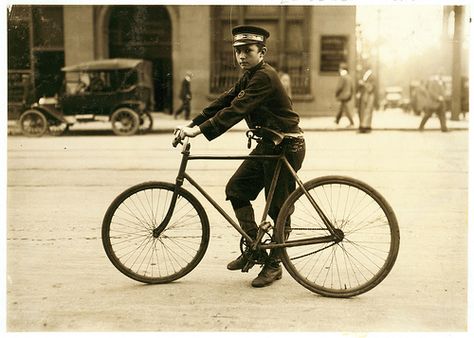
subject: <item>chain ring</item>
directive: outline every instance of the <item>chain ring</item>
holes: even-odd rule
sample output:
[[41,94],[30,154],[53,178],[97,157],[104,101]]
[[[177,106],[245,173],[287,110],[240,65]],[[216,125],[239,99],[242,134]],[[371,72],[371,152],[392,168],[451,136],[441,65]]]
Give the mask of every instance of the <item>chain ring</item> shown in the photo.
[[[245,238],[241,237],[240,244],[240,250],[242,254],[249,262],[253,262],[255,264],[264,264],[268,257],[268,253],[264,250],[263,249],[257,250],[252,250],[245,239]],[[267,243],[271,242],[271,236],[267,233],[263,236],[268,236],[269,238],[265,240],[262,240],[262,243],[268,244]]]

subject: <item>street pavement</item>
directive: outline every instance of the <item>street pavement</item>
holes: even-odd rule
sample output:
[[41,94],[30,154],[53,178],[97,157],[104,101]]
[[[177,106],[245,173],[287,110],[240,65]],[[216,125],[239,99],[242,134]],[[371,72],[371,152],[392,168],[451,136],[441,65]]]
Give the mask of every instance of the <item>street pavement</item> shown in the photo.
[[[303,181],[319,176],[337,174],[358,178],[375,187],[389,202],[397,215],[401,234],[400,252],[394,268],[383,282],[368,293],[349,299],[331,299],[314,294],[297,284],[285,270],[282,279],[266,289],[254,289],[249,284],[259,271],[257,266],[247,274],[227,271],[225,265],[238,255],[239,236],[211,206],[200,197],[211,222],[211,242],[203,261],[190,274],[175,282],[163,285],[143,285],[124,276],[109,262],[102,247],[100,230],[103,216],[114,197],[130,186],[145,181],[155,180],[173,182],[181,154],[170,146],[171,134],[159,132],[129,137],[117,137],[108,132],[74,134],[62,137],[27,138],[22,136],[8,137],[7,218],[6,238],[7,252],[7,331],[168,331],[177,332],[228,331],[352,332],[455,332],[467,332],[468,312],[468,133],[465,129],[444,133],[436,131],[420,133],[401,130],[378,130],[366,135],[345,132],[306,132],[307,154],[300,176]],[[238,164],[233,162],[198,162],[190,165],[190,174],[232,215],[232,210],[224,195],[224,185]],[[203,136],[192,140],[193,153],[232,154],[247,153],[246,140],[242,133],[226,133],[210,143]],[[255,204],[257,215],[264,203],[261,195]],[[174,127],[176,121],[170,120],[169,125]],[[188,184],[185,188],[196,193]]]

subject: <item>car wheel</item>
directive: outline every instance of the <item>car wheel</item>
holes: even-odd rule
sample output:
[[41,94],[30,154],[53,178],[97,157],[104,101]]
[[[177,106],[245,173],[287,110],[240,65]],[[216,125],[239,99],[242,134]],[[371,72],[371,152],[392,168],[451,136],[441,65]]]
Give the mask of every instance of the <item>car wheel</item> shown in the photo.
[[21,114],[19,121],[21,131],[25,136],[32,137],[40,137],[44,135],[48,129],[48,122],[45,116],[42,112],[37,110],[32,109],[28,110]]
[[129,108],[123,107],[114,111],[111,117],[112,129],[115,134],[121,136],[127,136],[132,135],[136,133],[139,127],[140,121],[139,115],[133,110]]
[[151,114],[147,112],[140,115],[140,132],[145,133],[151,131],[153,127],[153,119]]

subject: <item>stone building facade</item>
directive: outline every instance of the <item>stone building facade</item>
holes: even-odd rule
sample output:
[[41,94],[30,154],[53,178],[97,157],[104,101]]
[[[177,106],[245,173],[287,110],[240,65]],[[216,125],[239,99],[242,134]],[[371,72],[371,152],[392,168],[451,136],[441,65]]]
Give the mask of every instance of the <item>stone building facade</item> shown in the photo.
[[335,109],[334,92],[338,76],[337,71],[338,64],[343,61],[348,63],[351,69],[355,69],[356,51],[355,31],[356,23],[356,6],[242,6],[174,5],[14,5],[8,11],[8,77],[10,114],[14,115],[15,105],[44,96],[50,96],[59,91],[62,83],[61,67],[92,60],[118,57],[143,58],[152,61],[155,90],[156,111],[171,112],[179,103],[178,95],[183,76],[188,71],[193,72],[192,88],[193,92],[192,115],[197,114],[210,100],[229,88],[239,75],[238,67],[234,61],[231,45],[231,27],[238,24],[250,24],[261,25],[270,31],[268,62],[276,68],[289,74],[292,82],[292,98],[296,110],[305,116],[333,114]]

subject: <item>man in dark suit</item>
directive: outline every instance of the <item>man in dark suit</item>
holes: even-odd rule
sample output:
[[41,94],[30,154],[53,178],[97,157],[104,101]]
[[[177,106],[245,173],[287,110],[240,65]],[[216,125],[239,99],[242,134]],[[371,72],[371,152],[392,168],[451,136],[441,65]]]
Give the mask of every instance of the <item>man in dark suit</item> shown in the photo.
[[437,114],[440,121],[441,132],[447,132],[448,130],[446,123],[446,119],[445,112],[446,108],[444,100],[444,85],[442,81],[441,76],[437,75],[431,78],[428,82],[426,87],[427,97],[424,106],[423,105],[424,115],[420,123],[419,130],[422,131],[426,123],[433,113]]
[[191,105],[190,107],[192,95],[191,92],[191,85],[192,73],[190,72],[186,72],[186,74],[182,82],[180,94],[179,96],[182,102],[181,106],[175,111],[174,116],[175,120],[184,110],[184,119],[187,120],[189,119],[191,110]]
[[348,67],[346,63],[341,63],[339,67],[339,71],[340,77],[336,89],[336,98],[340,103],[339,110],[334,123],[338,124],[343,115],[347,117],[350,123],[349,127],[354,125],[351,112],[349,107],[349,103],[352,98],[353,92],[353,87],[352,78],[348,71]]

